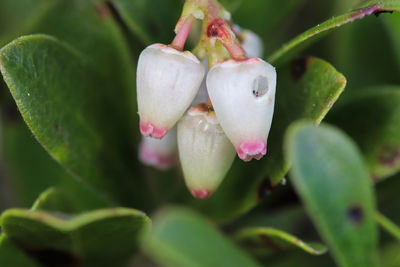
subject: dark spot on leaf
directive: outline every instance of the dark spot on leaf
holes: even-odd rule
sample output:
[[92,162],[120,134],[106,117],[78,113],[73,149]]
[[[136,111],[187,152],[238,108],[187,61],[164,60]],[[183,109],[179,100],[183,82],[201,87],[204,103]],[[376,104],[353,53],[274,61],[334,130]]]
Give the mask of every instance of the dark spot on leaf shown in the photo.
[[272,184],[269,178],[270,177],[266,177],[260,184],[258,188],[258,200],[261,201],[265,198],[270,195],[272,191],[276,186]]
[[379,154],[378,159],[381,164],[385,166],[392,167],[393,167],[399,163],[400,159],[400,148],[387,145],[382,148]]
[[364,213],[362,208],[358,205],[353,205],[355,206],[351,206],[347,211],[347,217],[351,222],[355,224],[359,224],[363,221],[364,217]]
[[71,254],[71,253],[59,250],[51,249],[38,249],[34,248],[34,249],[31,248],[27,249],[25,248],[24,250],[28,255],[36,260],[44,266],[52,266],[50,267],[57,266],[81,266],[80,261],[78,258]]
[[56,123],[54,127],[57,132],[61,129],[60,128],[58,124],[57,125]]
[[293,61],[292,60],[290,70],[293,80],[295,81],[299,80],[304,74],[306,71],[308,66],[309,60],[308,58],[301,58]]

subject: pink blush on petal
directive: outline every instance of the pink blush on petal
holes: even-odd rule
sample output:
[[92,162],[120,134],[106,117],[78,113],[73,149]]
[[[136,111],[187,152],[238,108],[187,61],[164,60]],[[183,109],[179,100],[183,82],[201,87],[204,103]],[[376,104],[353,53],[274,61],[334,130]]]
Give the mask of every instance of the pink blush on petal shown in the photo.
[[143,136],[148,137],[150,136],[151,137],[158,139],[162,139],[168,131],[167,129],[163,128],[158,128],[151,123],[140,123],[140,131]]
[[205,189],[200,189],[196,190],[194,189],[190,189],[190,191],[193,196],[194,197],[200,199],[204,199],[208,198],[212,196],[214,192],[209,191]]
[[240,159],[247,162],[252,160],[253,159],[259,160],[265,155],[266,155],[267,150],[266,143],[262,141],[259,141],[255,142],[242,142],[237,150],[237,153]]
[[167,169],[174,165],[176,161],[176,159],[175,155],[163,155],[159,153],[147,149],[145,145],[140,145],[139,150],[139,157],[142,163],[152,166],[154,166],[162,170]]

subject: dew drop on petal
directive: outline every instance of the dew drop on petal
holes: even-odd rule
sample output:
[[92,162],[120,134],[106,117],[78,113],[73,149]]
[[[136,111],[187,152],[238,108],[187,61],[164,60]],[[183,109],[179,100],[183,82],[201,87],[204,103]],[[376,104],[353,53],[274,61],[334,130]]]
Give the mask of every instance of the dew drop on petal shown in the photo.
[[252,92],[255,97],[261,97],[267,93],[269,88],[268,87],[268,81],[266,77],[261,75],[259,76],[253,80]]

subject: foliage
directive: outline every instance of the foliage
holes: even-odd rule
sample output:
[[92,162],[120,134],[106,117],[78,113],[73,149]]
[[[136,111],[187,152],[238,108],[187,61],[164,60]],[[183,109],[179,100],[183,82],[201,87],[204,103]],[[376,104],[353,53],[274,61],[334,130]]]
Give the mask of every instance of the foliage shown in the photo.
[[[183,1],[173,0],[0,0],[0,96],[0,228],[0,266],[295,266],[400,266],[399,225],[400,115],[400,12],[400,0],[363,1],[350,9],[348,1],[337,0],[325,5],[316,0],[245,0],[219,1],[232,12],[232,20],[257,33],[264,42],[265,59],[276,67],[278,75],[275,110],[266,157],[256,162],[244,163],[237,158],[218,190],[209,200],[194,200],[185,188],[180,167],[165,171],[156,170],[139,163],[138,155],[140,135],[138,123],[135,83],[136,62],[143,47],[155,42],[170,43],[174,36],[173,29],[181,11]],[[387,230],[379,236],[378,225]]]

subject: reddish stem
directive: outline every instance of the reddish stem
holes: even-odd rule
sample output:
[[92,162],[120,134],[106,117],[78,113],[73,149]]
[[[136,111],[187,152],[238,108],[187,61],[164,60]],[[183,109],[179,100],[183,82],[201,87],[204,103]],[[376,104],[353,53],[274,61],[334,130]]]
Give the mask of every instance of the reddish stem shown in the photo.
[[188,16],[190,17],[186,18],[182,25],[183,26],[180,26],[173,41],[172,40],[171,46],[180,51],[183,51],[184,47],[185,44],[195,19],[193,16]]
[[224,21],[220,18],[216,18],[210,23],[207,28],[207,33],[208,37],[212,38],[216,38],[221,41],[221,42],[228,51],[232,58],[235,60],[241,61],[247,59],[246,53],[239,43],[234,39],[232,35],[234,35],[229,25]]

